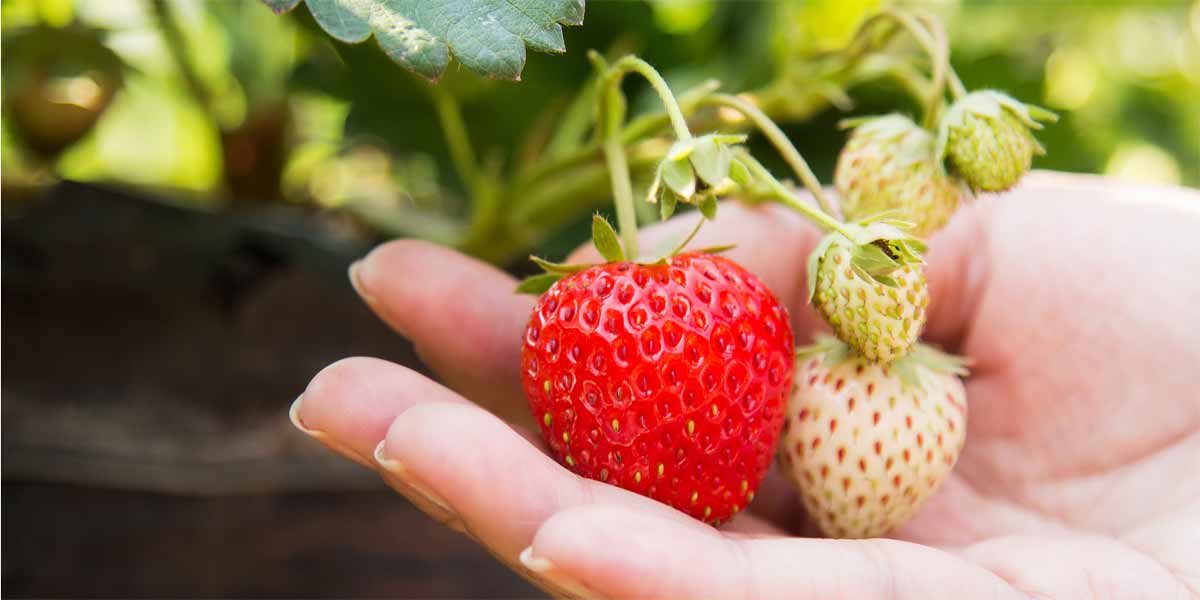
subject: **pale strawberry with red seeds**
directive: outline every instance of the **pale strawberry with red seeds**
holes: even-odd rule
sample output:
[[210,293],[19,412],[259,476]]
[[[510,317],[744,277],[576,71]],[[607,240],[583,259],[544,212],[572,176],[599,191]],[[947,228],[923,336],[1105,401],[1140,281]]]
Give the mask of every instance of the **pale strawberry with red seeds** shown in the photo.
[[794,482],[806,511],[827,536],[842,538],[880,537],[909,519],[937,489],[955,465],[966,438],[966,402],[964,386],[956,373],[962,373],[961,363],[922,345],[893,365],[884,366],[851,356],[835,342],[825,342],[799,359],[779,452],[784,474]]
[[710,523],[725,521],[753,500],[755,490],[769,468],[782,423],[792,379],[794,345],[788,312],[756,277],[732,261],[709,254],[685,253],[665,259],[662,264],[607,263],[564,276],[540,297],[527,328],[522,351],[523,384],[534,415],[555,458],[575,473],[641,493]]

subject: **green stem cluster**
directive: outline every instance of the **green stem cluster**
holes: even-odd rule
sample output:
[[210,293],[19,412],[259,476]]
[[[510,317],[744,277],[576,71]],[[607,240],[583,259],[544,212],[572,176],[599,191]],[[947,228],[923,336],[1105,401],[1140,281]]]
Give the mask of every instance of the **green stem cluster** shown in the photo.
[[669,118],[676,137],[680,141],[691,140],[692,136],[680,106],[665,80],[650,64],[641,59],[631,56],[624,57],[608,67],[601,56],[593,51],[588,56],[602,73],[598,93],[599,118],[604,122],[597,124],[602,132],[604,152],[609,171],[617,220],[626,256],[636,260],[640,255],[638,244],[636,211],[622,133],[624,117],[624,97],[619,87],[624,74],[634,72],[646,78],[659,96]]
[[840,212],[836,204],[828,197],[819,181],[804,158],[774,121],[753,104],[735,96],[727,94],[716,94],[706,99],[706,103],[731,108],[738,111],[754,124],[782,156],[789,166],[826,212],[840,218]]
[[891,23],[897,25],[911,36],[929,57],[933,77],[925,98],[921,98],[924,109],[923,126],[931,129],[935,127],[944,101],[947,85],[956,99],[965,95],[965,88],[950,64],[948,39],[939,21],[931,15],[924,13],[916,13],[899,9],[887,9],[865,21],[860,27],[858,35],[848,48],[862,48],[870,38],[872,30],[879,24]]
[[[713,124],[737,131],[754,126],[776,148],[802,184],[811,192],[819,207],[801,199],[752,158],[744,162],[771,191],[772,198],[798,211],[826,230],[843,230],[837,205],[826,192],[804,159],[769,115],[774,114],[797,118],[794,101],[786,107],[771,99],[772,87],[759,91],[752,102],[738,96],[715,93],[717,82],[707,82],[675,98],[662,76],[647,62],[629,55],[608,65],[598,54],[591,53],[598,75],[568,108],[564,123],[541,151],[542,158],[519,169],[509,179],[480,168],[463,123],[461,111],[451,94],[439,89],[430,92],[455,167],[473,199],[471,225],[458,245],[468,252],[501,263],[544,239],[551,231],[590,209],[599,208],[611,195],[626,256],[638,258],[637,219],[630,168],[641,173],[657,164],[671,144],[661,134],[671,130],[676,140],[692,139],[688,118],[703,114],[706,121],[697,125],[707,131]],[[888,10],[866,21],[846,49],[817,57],[816,80],[791,90],[786,97],[816,95],[821,101],[803,104],[810,115],[837,101],[817,88],[883,77],[894,77],[923,101],[926,127],[933,125],[943,109],[947,88],[955,99],[967,92],[950,64],[946,34],[937,18],[920,12]],[[636,73],[647,79],[666,109],[625,121],[625,100],[619,84],[627,73]],[[891,61],[885,47],[896,32],[908,33],[929,56],[932,79],[927,79],[911,62],[897,58]],[[746,119],[735,122],[711,121],[716,113],[696,113],[701,107],[721,107],[739,112]],[[575,142],[585,134],[591,105],[602,107],[591,140]]]
[[757,180],[766,183],[772,192],[772,199],[802,214],[826,231],[837,231],[850,239],[851,234],[843,223],[818,208],[811,205],[800,198],[786,186],[780,182],[758,161],[747,152],[741,151],[738,156],[749,169],[752,176]]

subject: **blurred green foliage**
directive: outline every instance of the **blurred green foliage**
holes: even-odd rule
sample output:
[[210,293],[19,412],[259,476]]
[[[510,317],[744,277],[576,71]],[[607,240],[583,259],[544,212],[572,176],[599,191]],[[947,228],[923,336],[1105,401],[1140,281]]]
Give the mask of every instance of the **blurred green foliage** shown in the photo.
[[[813,76],[814,56],[843,46],[865,15],[887,3],[878,0],[742,2],[671,0],[647,3],[590,1],[584,27],[564,29],[568,51],[561,57],[530,52],[520,84],[483,79],[452,63],[437,87],[391,63],[374,42],[351,46],[328,39],[303,8],[278,17],[257,0],[3,0],[0,8],[4,38],[2,160],[5,197],[64,178],[146,187],[183,202],[233,208],[252,202],[283,202],[351,215],[369,232],[435,238],[506,263],[534,246],[554,255],[586,236],[586,215],[609,201],[602,163],[587,158],[541,173],[538,166],[587,146],[589,47],[611,55],[634,51],[660,68],[678,91],[717,77],[726,91],[758,90],[768,112],[781,121],[825,182],[845,136],[835,124],[849,114],[915,109],[912,99],[893,80],[866,78],[831,79]],[[1200,187],[1200,2],[1010,2],[978,0],[921,5],[941,15],[952,37],[953,63],[968,87],[997,88],[1060,112],[1062,120],[1039,134],[1048,152],[1035,166]],[[92,37],[123,65],[111,99],[99,104],[88,83],[106,86],[105,66],[67,59],[34,78],[16,75],[34,68],[31,52],[12,52],[10,42],[29,34]],[[20,113],[34,104],[17,101],[30,94],[47,97],[43,111],[65,103],[95,114],[95,121],[55,152],[37,151]],[[637,81],[627,84],[634,115],[656,109],[647,87]],[[524,214],[499,228],[496,212]]]

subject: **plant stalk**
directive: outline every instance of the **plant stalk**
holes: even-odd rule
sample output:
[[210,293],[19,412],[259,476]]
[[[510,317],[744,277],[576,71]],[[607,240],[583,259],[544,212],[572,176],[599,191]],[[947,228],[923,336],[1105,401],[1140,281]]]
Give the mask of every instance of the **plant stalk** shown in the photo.
[[943,45],[937,43],[919,19],[908,12],[896,9],[887,9],[865,21],[860,27],[856,38],[865,37],[867,32],[878,23],[892,22],[902,27],[919,44],[929,57],[932,71],[932,83],[928,98],[924,99],[924,125],[928,128],[935,124],[944,98],[948,54]]
[[840,211],[836,204],[826,194],[819,181],[802,155],[773,120],[753,104],[730,94],[714,94],[705,100],[705,103],[731,108],[740,112],[758,128],[782,156],[796,175],[817,200],[825,211],[836,218],[840,218]]
[[681,141],[691,140],[692,136],[679,104],[670,89],[667,83],[653,66],[641,59],[634,56],[626,56],[613,64],[609,73],[609,79],[619,81],[625,72],[636,72],[648,80],[659,96],[668,114],[677,139]]
[[621,135],[623,116],[622,104],[623,98],[619,85],[620,78],[610,76],[600,91],[599,98],[601,124],[603,133],[603,148],[612,186],[614,206],[626,257],[634,261],[640,256],[638,244],[636,215],[631,180],[623,141]]
[[965,87],[955,71],[950,61],[950,54],[948,38],[944,27],[940,20],[928,13],[922,11],[916,14],[918,19],[933,36],[941,52],[949,89],[956,100],[965,96],[967,92]]
[[853,239],[850,233],[842,223],[819,209],[802,200],[780,182],[759,162],[748,153],[744,151],[739,152],[739,157],[748,167],[755,178],[766,182],[777,199],[785,205],[802,214],[827,231],[837,231],[848,238]]

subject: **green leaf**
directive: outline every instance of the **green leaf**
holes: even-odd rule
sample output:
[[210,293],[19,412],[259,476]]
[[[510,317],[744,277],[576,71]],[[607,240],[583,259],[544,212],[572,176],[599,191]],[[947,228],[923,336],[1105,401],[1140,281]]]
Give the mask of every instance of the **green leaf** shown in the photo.
[[710,135],[697,140],[689,159],[697,175],[710,186],[716,186],[728,176],[730,169],[731,154],[725,146],[718,144]]
[[692,251],[696,253],[713,254],[719,254],[736,248],[736,244],[725,244],[723,245],[719,245],[703,247]]
[[807,260],[807,278],[808,300],[810,303],[815,295],[818,271],[820,266],[820,262],[829,248],[835,241],[837,237],[845,239],[841,234],[834,232],[825,236],[819,243],[809,256]]
[[744,134],[709,134],[704,137],[709,137],[719,144],[724,146],[736,144],[742,144],[748,140],[748,135]]
[[533,255],[528,258],[548,273],[565,274],[577,273],[596,265],[588,264],[580,264],[558,263],[545,260]]
[[517,293],[539,295],[547,291],[559,280],[563,277],[563,274],[555,273],[544,273],[528,277],[520,282],[515,290]]
[[625,260],[625,255],[617,234],[611,224],[598,214],[593,216],[592,233],[594,245],[601,255],[609,262],[619,262]]
[[[519,80],[526,58],[526,45],[537,51],[561,53],[566,49],[561,25],[579,25],[583,22],[585,0],[305,0],[314,18],[330,36],[347,43],[362,42],[373,35],[387,55],[402,66],[432,80],[439,78],[447,66],[452,50],[459,62],[478,74],[501,79]],[[294,9],[301,0],[261,0],[276,13]]]
[[687,158],[694,149],[697,138],[692,139],[676,141],[668,150],[666,157],[667,161],[675,161]]
[[717,208],[717,200],[714,194],[704,194],[700,201],[698,206],[699,210],[707,220],[715,220]]
[[656,171],[646,195],[646,201],[649,203],[655,203],[661,195],[662,172],[663,167],[661,162],[656,169]]
[[878,244],[870,244],[856,247],[852,252],[852,264],[883,284],[888,285],[889,275],[900,267],[900,263],[886,252],[884,247]]
[[749,186],[753,180],[752,176],[748,168],[739,160],[736,159],[731,162],[729,172],[730,178],[738,184],[744,186]]
[[674,160],[668,160],[663,162],[663,179],[669,188],[686,201],[695,193],[696,184],[692,166],[686,157]]
[[665,221],[670,218],[675,212],[677,205],[677,198],[672,194],[663,194],[661,198],[660,209],[660,218]]

